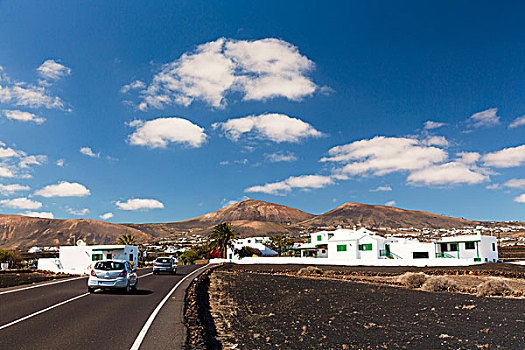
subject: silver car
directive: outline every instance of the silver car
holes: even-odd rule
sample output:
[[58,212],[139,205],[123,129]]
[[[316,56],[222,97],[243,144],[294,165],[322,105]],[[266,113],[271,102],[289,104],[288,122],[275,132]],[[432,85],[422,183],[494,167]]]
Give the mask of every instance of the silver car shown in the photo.
[[176,266],[177,261],[174,258],[170,257],[159,257],[154,261],[153,268],[153,274],[158,274],[161,272],[167,272],[172,274],[176,274],[177,268],[177,264]]
[[130,262],[126,260],[102,260],[96,262],[91,270],[88,282],[88,292],[93,294],[96,289],[120,289],[128,293],[133,290],[136,290],[138,285],[138,280],[136,270],[132,268]]

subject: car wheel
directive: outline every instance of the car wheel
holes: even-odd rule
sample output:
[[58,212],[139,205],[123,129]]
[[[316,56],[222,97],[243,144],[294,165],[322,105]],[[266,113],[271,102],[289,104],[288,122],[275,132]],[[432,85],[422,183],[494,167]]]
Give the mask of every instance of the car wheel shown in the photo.
[[88,287],[88,292],[90,293],[94,293],[95,291],[95,289],[90,287]]

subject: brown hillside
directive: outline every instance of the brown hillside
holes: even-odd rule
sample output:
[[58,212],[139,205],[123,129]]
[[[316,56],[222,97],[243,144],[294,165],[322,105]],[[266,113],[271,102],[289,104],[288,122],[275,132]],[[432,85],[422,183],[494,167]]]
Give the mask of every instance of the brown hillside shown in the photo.
[[398,228],[403,227],[407,228],[411,227],[422,228],[448,228],[469,226],[474,225],[474,222],[462,219],[453,218],[427,212],[408,210],[385,206],[377,205],[369,205],[357,203],[346,203],[326,213],[304,221],[300,223],[303,226],[310,226],[317,227],[321,226],[340,225],[345,226],[360,225],[368,227],[385,227]]
[[[314,215],[286,206],[258,200],[253,200],[249,199],[234,204],[216,211],[188,220],[170,223],[150,224],[127,224],[128,226],[156,236],[182,231],[200,229],[204,232],[211,232],[210,228],[220,223],[227,222],[233,223],[239,221],[245,222],[239,228],[239,232],[251,235],[251,232],[265,233],[274,232],[285,232],[288,230],[280,224],[285,225],[294,224],[314,217]],[[257,225],[267,227],[268,231],[260,228],[256,229]],[[267,225],[255,224],[257,222],[269,223]],[[254,222],[251,226],[246,224],[248,222]],[[278,225],[270,225],[270,223],[276,224]]]
[[0,248],[6,249],[27,248],[34,246],[51,246],[72,244],[74,235],[76,240],[81,239],[89,243],[104,244],[114,244],[121,235],[126,234],[133,234],[138,242],[148,241],[153,238],[150,235],[135,229],[121,225],[88,219],[80,219],[62,220],[27,217],[19,215],[0,215]]

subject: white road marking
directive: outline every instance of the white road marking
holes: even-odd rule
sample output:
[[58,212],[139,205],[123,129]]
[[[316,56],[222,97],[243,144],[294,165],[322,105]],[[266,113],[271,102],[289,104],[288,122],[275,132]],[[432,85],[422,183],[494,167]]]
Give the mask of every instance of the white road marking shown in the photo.
[[148,331],[157,315],[160,311],[163,306],[166,302],[179,286],[183,282],[188,278],[199,271],[209,266],[211,264],[208,264],[198,269],[187,275],[176,284],[168,293],[164,298],[158,305],[152,313],[144,325],[142,329],[135,340],[130,350],[138,350]]
[[[86,278],[89,276],[79,276],[81,277],[76,277],[68,279],[55,281],[48,283],[41,284],[35,285],[30,286],[17,289],[9,290],[1,292],[0,291],[0,295],[5,294],[21,291],[40,287],[56,284],[67,282],[84,278]],[[152,272],[149,273],[138,277],[139,278],[144,277],[152,274]]]
[[145,277],[153,274],[153,272],[149,272],[151,273],[148,273],[144,275],[138,276],[139,279],[143,277]]
[[0,330],[4,329],[8,327],[23,321],[40,314],[70,302],[75,300],[86,296],[90,294],[91,293],[85,293],[69,299],[56,304],[41,310],[16,320],[4,325],[0,326]]
[[0,295],[10,293],[26,290],[41,287],[66,282],[80,279],[85,278],[87,278],[87,276],[83,276],[79,277],[76,277],[68,279],[55,281],[53,282],[42,284],[35,285],[6,291],[0,292]]

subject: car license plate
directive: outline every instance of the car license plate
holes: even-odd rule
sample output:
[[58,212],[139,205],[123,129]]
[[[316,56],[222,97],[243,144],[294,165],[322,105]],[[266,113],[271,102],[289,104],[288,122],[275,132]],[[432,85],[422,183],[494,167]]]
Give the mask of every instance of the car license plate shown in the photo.
[[99,281],[99,285],[107,286],[112,285],[113,285],[113,282]]

